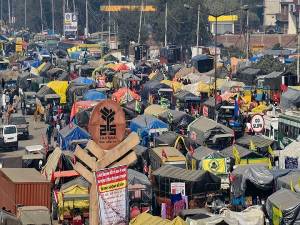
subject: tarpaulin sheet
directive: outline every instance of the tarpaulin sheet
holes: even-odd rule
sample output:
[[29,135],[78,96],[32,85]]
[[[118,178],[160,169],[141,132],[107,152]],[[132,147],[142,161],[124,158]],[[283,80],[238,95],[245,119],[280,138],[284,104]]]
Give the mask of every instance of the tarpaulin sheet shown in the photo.
[[129,224],[132,225],[145,225],[149,224],[154,225],[186,225],[188,224],[179,217],[176,217],[175,219],[171,221],[166,219],[162,219],[162,218],[157,216],[153,216],[147,213],[142,213],[135,218],[131,220]]
[[66,81],[52,81],[48,83],[47,86],[53,90],[56,94],[60,96],[60,103],[66,103],[66,93],[68,86],[68,82]]
[[279,225],[289,225],[300,224],[300,195],[287,189],[280,189],[280,190],[274,193],[268,197],[266,205],[266,207],[267,213],[270,219],[271,217],[273,221],[272,221],[274,225],[278,224]]

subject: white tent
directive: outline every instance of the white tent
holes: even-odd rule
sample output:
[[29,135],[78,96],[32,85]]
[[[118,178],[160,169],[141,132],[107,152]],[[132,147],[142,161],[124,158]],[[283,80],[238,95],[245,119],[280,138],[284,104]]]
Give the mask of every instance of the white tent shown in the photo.
[[[279,168],[282,169],[299,169],[300,167],[300,143],[299,141],[295,141],[291,143],[282,150],[280,151],[275,151],[276,156],[280,157],[279,158]],[[298,167],[292,168],[291,165],[297,166],[298,164]],[[291,162],[295,161],[294,162],[294,163]]]

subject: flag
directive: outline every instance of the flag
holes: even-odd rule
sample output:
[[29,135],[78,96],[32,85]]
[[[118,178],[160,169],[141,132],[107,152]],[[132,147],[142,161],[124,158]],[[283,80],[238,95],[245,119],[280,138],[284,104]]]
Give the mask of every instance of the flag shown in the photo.
[[236,165],[240,163],[240,156],[238,150],[236,146],[233,146],[233,150],[232,148],[234,159],[235,159],[235,163]]
[[194,148],[192,146],[191,144],[189,148],[191,156],[193,156],[195,152]]
[[135,111],[139,113],[141,113],[141,106],[140,102],[136,100],[135,103]]
[[293,192],[295,192],[293,181],[291,178],[290,183],[290,190]]
[[268,153],[272,156],[274,156],[274,152],[272,148],[270,147],[272,146],[268,146]]
[[235,98],[234,107],[234,117],[236,120],[239,116],[239,107],[237,98],[239,97],[237,97]]
[[162,153],[162,157],[166,159],[168,158],[166,153],[164,149],[163,148],[161,155]]
[[216,159],[206,159],[202,160],[202,168],[203,170],[211,172],[217,174],[225,174],[226,172],[226,159],[224,158],[218,158]]
[[53,183],[55,182],[54,170],[53,172],[52,170],[51,177],[50,181]]
[[250,140],[249,150],[254,151],[256,151],[257,150],[255,145],[254,144],[252,140]]

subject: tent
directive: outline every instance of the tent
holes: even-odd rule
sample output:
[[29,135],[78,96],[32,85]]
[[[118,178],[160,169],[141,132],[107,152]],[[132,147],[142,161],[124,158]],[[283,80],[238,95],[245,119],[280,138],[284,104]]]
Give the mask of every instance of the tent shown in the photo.
[[103,100],[107,99],[106,93],[105,95],[103,92],[98,91],[94,89],[91,90],[88,90],[83,96],[83,100],[85,101],[89,100],[96,101]]
[[148,115],[139,115],[130,122],[130,130],[133,132],[137,132],[139,135],[142,143],[145,147],[148,143],[148,139],[152,134],[166,132],[164,131],[168,131],[168,125],[160,120],[152,116]]
[[285,109],[285,110],[293,108],[297,107],[296,108],[300,107],[300,90],[297,90],[293,88],[289,87],[287,91],[283,93],[281,97],[280,104],[281,108]]
[[68,86],[68,82],[66,81],[52,81],[47,84],[47,87],[51,88],[56,94],[60,96],[60,103],[66,103],[66,93]]
[[274,151],[275,155],[279,157],[279,168],[284,169],[300,169],[300,143],[299,141],[295,141],[293,142],[292,142],[288,145],[282,150],[276,151]]
[[182,111],[172,110],[168,110],[164,112],[159,114],[158,117],[160,119],[164,122],[168,123],[173,127],[174,127],[176,131],[179,131],[181,129],[186,129],[188,126],[194,119],[193,117]]
[[171,221],[166,219],[162,219],[161,217],[156,216],[152,216],[152,215],[145,212],[145,213],[140,214],[135,218],[130,221],[129,225],[187,225],[187,223],[183,221],[180,217],[177,217]]
[[[176,182],[184,182],[186,186],[185,191],[186,189],[186,195],[189,196],[189,200],[192,199],[192,195],[197,195],[207,191],[216,191],[220,189],[221,185],[221,178],[207,171],[201,170],[193,170],[195,171],[185,169],[170,165],[164,165],[159,168],[152,173],[155,179],[155,184],[158,186],[154,189],[159,193],[162,190],[171,190],[171,183]],[[169,194],[163,191],[163,197]]]
[[134,100],[140,100],[140,96],[128,88],[121,88],[113,94],[112,97],[113,100],[121,104],[126,104],[124,103],[130,102]]
[[90,101],[78,101],[74,103],[71,110],[70,119],[72,120],[73,117],[80,111],[85,109],[92,108],[98,104],[98,102],[97,101],[93,101],[89,100]]
[[295,192],[300,193],[300,183],[299,185],[300,179],[300,171],[296,171],[284,170],[282,171],[286,171],[286,174],[277,178],[276,183],[276,190],[278,190],[282,188],[291,189],[291,190],[295,190]]
[[74,124],[70,124],[70,125],[65,127],[59,131],[58,136],[58,142],[62,150],[71,150],[70,147],[71,141],[83,139],[90,139],[90,134],[86,131],[78,126]]
[[148,101],[149,96],[152,95],[157,96],[158,94],[159,89],[164,88],[165,88],[169,89],[170,87],[168,85],[164,84],[157,80],[150,80],[152,81],[147,81],[143,86],[142,94],[141,95],[143,101]]
[[88,212],[89,206],[89,183],[82,177],[78,177],[62,185],[59,192],[58,193],[58,205],[59,215],[60,219],[63,219],[63,214],[66,213],[71,213],[71,210],[77,208],[81,210],[86,210],[84,211]]
[[89,78],[85,77],[79,77],[71,81],[71,83],[82,84],[87,85],[91,85],[95,84],[95,81]]
[[183,85],[181,83],[174,81],[167,80],[163,80],[160,82],[169,86],[169,87],[173,89],[174,93],[175,93],[181,90]]
[[205,145],[211,148],[223,149],[230,145],[231,145],[234,134],[233,130],[215,121],[202,116],[191,123],[189,124],[188,129],[189,134],[190,138],[202,145]]
[[155,104],[151,104],[153,105],[149,105],[146,109],[145,107],[144,114],[149,115],[151,115],[157,117],[161,114],[167,111],[168,111],[165,107],[164,109],[161,105]]
[[67,104],[70,109],[75,101],[76,102],[78,99],[79,98],[84,95],[84,93],[88,91],[89,89],[89,85],[82,84],[70,83],[67,89]]
[[267,214],[270,219],[272,222],[272,224],[277,225],[282,224],[287,225],[300,224],[300,195],[287,189],[280,189],[280,190],[274,193],[268,197],[266,204],[266,208]]
[[126,64],[122,63],[118,63],[120,64],[114,64],[111,66],[109,67],[112,69],[119,72],[122,71],[128,71],[129,69],[129,68]]

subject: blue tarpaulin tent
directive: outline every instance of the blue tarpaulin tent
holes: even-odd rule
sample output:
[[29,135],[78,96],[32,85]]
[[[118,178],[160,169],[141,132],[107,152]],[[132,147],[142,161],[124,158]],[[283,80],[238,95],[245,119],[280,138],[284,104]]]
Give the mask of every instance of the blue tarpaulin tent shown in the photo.
[[163,131],[168,131],[168,124],[167,124],[153,116],[147,115],[139,115],[131,121],[130,126],[130,130],[138,133],[141,140],[141,144],[144,146],[147,146],[149,137],[158,133],[165,132]]
[[65,127],[59,131],[58,136],[58,142],[62,150],[71,150],[70,147],[70,142],[76,140],[86,139],[90,139],[90,134],[86,131],[78,126],[74,124],[70,124],[70,125]]
[[102,92],[95,90],[89,90],[84,94],[83,99],[83,100],[87,101],[88,100],[97,101],[107,99],[106,93],[105,95],[103,92]]
[[95,81],[91,79],[84,77],[79,77],[75,79],[71,82],[73,83],[80,84],[91,85],[95,83]]

